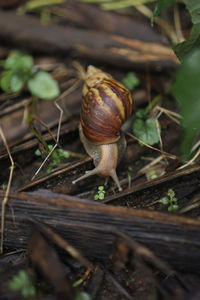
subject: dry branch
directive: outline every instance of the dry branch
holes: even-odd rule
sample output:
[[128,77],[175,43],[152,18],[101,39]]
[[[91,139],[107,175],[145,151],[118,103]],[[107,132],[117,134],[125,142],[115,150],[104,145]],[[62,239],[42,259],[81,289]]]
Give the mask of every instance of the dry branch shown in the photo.
[[[9,197],[9,205],[6,209],[5,222],[5,238],[4,245],[12,249],[18,249],[27,245],[27,241],[34,227],[32,217],[50,226],[73,245],[84,252],[82,253],[90,258],[101,259],[107,259],[112,252],[116,241],[120,232],[125,233],[135,240],[150,248],[157,255],[170,263],[173,267],[187,271],[199,272],[200,268],[200,221],[174,215],[165,214],[157,212],[137,210],[103,205],[98,203],[69,196],[47,192],[43,190],[36,193],[11,193]],[[0,198],[3,199],[4,193],[0,191]]]
[[113,64],[116,66],[139,66],[141,67],[147,64],[154,68],[171,67],[175,67],[178,61],[171,48],[157,43],[149,43],[131,39],[117,35],[114,35],[98,31],[78,29],[67,26],[68,27],[52,24],[45,26],[41,25],[38,19],[30,16],[19,16],[12,12],[0,11],[0,37],[1,43],[5,43],[14,46],[21,47],[36,51],[48,53],[53,53],[83,57]]

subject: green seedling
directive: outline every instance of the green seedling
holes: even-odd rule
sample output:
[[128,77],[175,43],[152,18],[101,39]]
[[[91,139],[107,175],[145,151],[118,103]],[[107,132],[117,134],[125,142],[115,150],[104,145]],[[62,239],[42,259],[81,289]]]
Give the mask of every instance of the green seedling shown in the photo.
[[[49,159],[50,159],[50,164],[54,166],[56,165],[56,166],[60,164],[63,159],[68,159],[70,156],[70,152],[67,151],[62,149],[55,149],[52,153]],[[35,152],[35,155],[39,156],[43,156],[42,155],[39,149],[38,148]],[[52,167],[50,165],[47,169],[47,173],[50,173],[52,171]],[[53,145],[48,145],[49,152],[52,151],[53,147]]]
[[149,145],[153,145],[159,142],[159,131],[161,130],[160,127],[158,120],[155,120],[157,119],[153,117],[149,117],[149,112],[150,108],[148,106],[147,108],[138,110],[136,113],[136,116],[137,118],[133,124],[133,134],[139,139],[143,142]]
[[179,208],[178,202],[178,198],[175,197],[175,191],[174,193],[173,189],[168,189],[167,196],[163,197],[158,201],[164,205],[168,205],[168,211],[170,212],[174,212],[178,210]]
[[158,178],[157,173],[156,175],[156,171],[157,170],[153,169],[149,171],[149,172],[150,177],[152,180]]
[[75,296],[75,300],[91,300],[92,298],[86,293],[82,291],[80,292],[81,291],[77,291]]
[[24,270],[20,270],[17,275],[15,275],[9,283],[10,290],[13,291],[19,291],[24,298],[33,297],[37,296],[38,293],[36,288],[35,285],[35,280],[33,276],[26,271]]
[[99,185],[97,194],[95,194],[94,199],[95,200],[104,200],[105,196],[105,192],[106,193],[104,189],[104,186],[100,186]]
[[46,152],[48,152],[48,148],[47,144],[41,135],[35,123],[37,122],[40,123],[38,115],[37,99],[50,100],[57,98],[59,96],[60,92],[57,82],[53,78],[50,74],[44,71],[38,70],[34,65],[34,61],[32,56],[23,53],[18,51],[12,51],[8,57],[4,62],[3,66],[4,70],[0,82],[0,87],[4,92],[9,93],[18,93],[25,88],[31,93],[32,97],[32,101],[31,106],[27,107],[25,111],[27,125],[34,135],[39,141],[43,146]]
[[134,72],[130,72],[123,78],[122,82],[124,86],[130,90],[132,90],[137,86],[138,86],[140,82],[135,73]]
[[132,166],[128,166],[128,171],[131,172],[133,171],[133,167]]
[[32,56],[22,53],[18,51],[12,51],[8,57],[4,62],[4,71],[0,83],[2,90],[8,93],[16,93],[22,90],[26,86],[32,95],[45,100],[50,100],[56,98],[60,94],[59,88],[57,83],[50,74],[44,71],[37,70],[34,65],[34,61]]
[[7,188],[7,184],[5,183],[4,182],[1,186],[2,191],[3,190],[6,190]]

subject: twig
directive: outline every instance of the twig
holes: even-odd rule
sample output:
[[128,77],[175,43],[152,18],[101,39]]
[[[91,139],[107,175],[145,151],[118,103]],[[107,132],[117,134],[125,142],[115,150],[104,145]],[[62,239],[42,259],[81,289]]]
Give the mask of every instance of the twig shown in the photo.
[[163,158],[163,156],[161,155],[159,156],[155,159],[154,159],[148,164],[144,167],[140,169],[138,173],[142,173],[142,174],[147,172],[147,170],[148,170],[153,166],[160,162]]
[[164,113],[171,119],[176,123],[179,125],[180,125],[180,121],[175,118],[181,119],[182,118],[180,114],[174,112],[164,108],[158,105],[157,104],[154,108],[154,110],[156,110],[160,111],[159,115],[156,117],[158,118],[160,117],[162,113]]
[[153,150],[161,153],[162,154],[163,154],[168,157],[175,160],[176,158],[177,160],[177,156],[174,155],[166,152],[154,147],[147,144],[135,136],[127,132],[126,133],[127,135],[141,143],[147,147]]
[[58,128],[57,134],[56,143],[52,149],[48,154],[38,169],[35,173],[31,180],[32,182],[34,179],[40,171],[48,159],[51,155],[58,145],[60,133],[62,119],[63,113],[63,111],[56,101],[54,103],[56,107],[57,107],[59,111],[60,109],[60,115],[59,119]]
[[179,43],[185,41],[185,38],[184,37],[181,29],[180,16],[177,3],[174,6],[174,22],[175,28],[177,39],[177,40]]
[[5,137],[2,127],[0,125],[0,134],[4,144],[8,153],[11,164],[9,177],[7,187],[4,198],[2,202],[2,206],[1,213],[2,217],[1,218],[1,233],[0,250],[0,254],[4,253],[3,252],[4,233],[5,221],[5,208],[8,201],[8,197],[12,180],[14,168],[14,162],[10,152],[10,150]]
[[191,159],[185,164],[178,168],[177,170],[180,170],[187,167],[193,163],[200,154],[200,149],[199,149],[196,154],[191,158],[193,159]]

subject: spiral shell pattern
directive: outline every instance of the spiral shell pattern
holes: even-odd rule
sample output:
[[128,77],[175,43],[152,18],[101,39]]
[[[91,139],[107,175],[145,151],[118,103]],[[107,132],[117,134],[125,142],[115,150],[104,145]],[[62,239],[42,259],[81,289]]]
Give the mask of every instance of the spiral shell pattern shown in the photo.
[[85,135],[89,141],[95,144],[102,144],[113,143],[119,139],[120,129],[123,124],[126,120],[132,113],[132,98],[130,92],[119,82],[112,78],[109,74],[105,73],[98,69],[89,65],[87,73],[89,74],[86,79],[83,89],[83,100],[81,110],[81,123],[83,131]]

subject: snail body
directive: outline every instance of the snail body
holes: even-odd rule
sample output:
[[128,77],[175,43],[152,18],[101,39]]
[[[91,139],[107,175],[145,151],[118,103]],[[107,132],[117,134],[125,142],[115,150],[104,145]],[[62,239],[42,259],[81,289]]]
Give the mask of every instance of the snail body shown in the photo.
[[120,129],[123,124],[131,114],[132,110],[132,99],[129,91],[119,82],[113,79],[112,76],[92,66],[89,66],[87,72],[82,94],[83,99],[80,116],[80,123],[79,130],[80,138],[88,155],[92,157],[94,162],[95,168],[79,178],[72,183],[74,183],[96,174],[105,177],[111,176],[120,190],[122,190],[116,173],[116,168],[126,148],[126,142],[124,134]]

